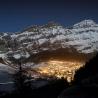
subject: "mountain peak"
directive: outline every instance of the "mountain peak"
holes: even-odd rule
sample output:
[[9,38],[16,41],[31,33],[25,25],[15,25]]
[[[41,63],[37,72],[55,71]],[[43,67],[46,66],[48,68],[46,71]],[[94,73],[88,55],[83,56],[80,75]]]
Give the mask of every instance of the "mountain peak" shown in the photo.
[[46,24],[41,27],[43,27],[47,28],[56,26],[60,26],[60,24],[53,21],[51,21]]
[[35,32],[42,28],[50,28],[54,27],[61,26],[60,24],[53,21],[48,22],[47,24],[43,25],[32,25],[25,28],[23,28],[25,29],[21,31],[23,32],[27,31],[31,32],[35,31]]
[[94,20],[87,19],[89,20],[84,20],[78,23],[73,25],[73,28],[85,28],[89,27],[96,26],[96,22],[92,21]]

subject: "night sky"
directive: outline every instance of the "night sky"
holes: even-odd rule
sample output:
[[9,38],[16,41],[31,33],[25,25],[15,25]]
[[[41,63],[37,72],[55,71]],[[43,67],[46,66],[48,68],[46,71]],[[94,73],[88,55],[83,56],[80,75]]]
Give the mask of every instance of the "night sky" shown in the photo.
[[20,31],[26,27],[32,25],[36,24],[39,25],[48,23],[49,21],[53,21],[61,24],[65,26],[69,26],[73,25],[73,24],[85,19],[92,19],[96,21],[98,24],[98,1],[96,0],[0,0],[0,32],[16,32]]

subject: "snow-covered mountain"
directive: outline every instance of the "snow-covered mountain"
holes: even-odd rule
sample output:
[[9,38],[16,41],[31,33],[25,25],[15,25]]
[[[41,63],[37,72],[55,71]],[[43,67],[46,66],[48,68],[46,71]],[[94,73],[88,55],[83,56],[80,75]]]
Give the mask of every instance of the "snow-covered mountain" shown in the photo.
[[79,53],[87,54],[96,52],[97,50],[98,52],[98,24],[92,20],[84,20],[80,22],[75,24],[69,28],[69,27],[64,28],[64,27],[58,24],[52,22],[45,25],[39,26],[31,26],[23,30],[22,32],[10,34],[6,33],[0,34],[0,45],[1,43],[0,50],[0,56],[4,54],[5,55],[6,53],[6,56],[15,57],[13,58],[19,59],[21,56],[27,58],[31,56],[29,55],[37,54],[41,52],[48,51],[54,51],[60,49],[71,49],[69,51],[72,49],[74,49]]

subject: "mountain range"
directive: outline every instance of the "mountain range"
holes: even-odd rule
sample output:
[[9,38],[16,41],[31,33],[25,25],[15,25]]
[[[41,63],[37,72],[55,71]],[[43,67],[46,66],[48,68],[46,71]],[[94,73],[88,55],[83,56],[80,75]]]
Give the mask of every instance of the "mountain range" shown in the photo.
[[[74,58],[76,54],[77,60],[79,56],[82,60],[84,58],[87,59],[89,58],[98,51],[98,24],[92,20],[84,20],[80,22],[75,24],[72,26],[68,27],[64,27],[58,23],[50,22],[44,25],[38,26],[40,25],[35,25],[27,27],[28,28],[23,29],[23,31],[15,33],[0,33],[0,58],[4,60],[2,61],[10,61],[14,59],[19,59],[22,57],[26,59],[26,63],[28,61],[33,61],[37,59],[39,61],[45,58],[50,59],[57,58],[59,59],[63,57],[64,58],[74,56],[71,58]],[[81,56],[83,57],[82,59]]]

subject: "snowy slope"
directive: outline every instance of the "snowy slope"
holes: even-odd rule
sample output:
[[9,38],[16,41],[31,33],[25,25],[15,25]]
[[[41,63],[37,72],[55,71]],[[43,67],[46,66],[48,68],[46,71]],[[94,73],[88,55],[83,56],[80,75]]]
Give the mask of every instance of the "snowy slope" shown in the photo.
[[32,26],[28,28],[26,28],[23,32],[11,34],[9,35],[6,33],[2,35],[0,35],[0,39],[1,39],[5,42],[7,50],[6,55],[8,56],[12,56],[16,59],[20,59],[18,58],[23,57],[27,58],[30,57],[31,54],[35,54],[43,51],[50,50],[48,51],[56,50],[62,48],[64,49],[72,47],[76,49],[77,51],[77,52],[86,54],[87,53],[92,53],[98,51],[98,24],[92,20],[84,20],[80,22],[75,24],[69,28],[65,28],[62,26],[58,24],[53,23],[49,23],[45,25],[39,26]]
[[[32,31],[29,32],[29,29],[28,29],[25,31],[21,33],[16,35],[16,39],[21,43],[21,47],[24,47],[28,49],[29,51],[31,48],[32,52],[43,50],[47,50],[49,49],[54,50],[60,48],[64,48],[72,46],[78,50],[79,52],[86,53],[90,53],[98,50],[98,25],[92,20],[85,20],[83,21],[73,25],[73,28],[69,29],[65,28],[60,25],[38,26],[35,30],[33,27]],[[15,36],[14,37],[15,39]]]

